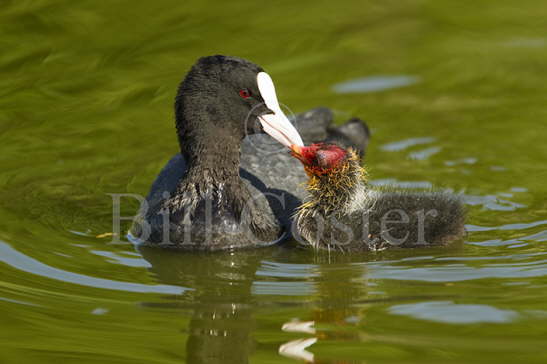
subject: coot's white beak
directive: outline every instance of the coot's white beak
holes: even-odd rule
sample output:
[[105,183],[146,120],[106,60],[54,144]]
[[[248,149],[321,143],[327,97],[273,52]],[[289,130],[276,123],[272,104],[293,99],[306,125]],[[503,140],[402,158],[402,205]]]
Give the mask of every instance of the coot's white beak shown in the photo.
[[289,148],[291,145],[304,146],[303,142],[298,132],[281,110],[277,99],[273,82],[270,76],[264,72],[260,72],[257,76],[257,82],[258,88],[267,108],[274,112],[274,114],[266,114],[258,117],[265,132],[282,144]]

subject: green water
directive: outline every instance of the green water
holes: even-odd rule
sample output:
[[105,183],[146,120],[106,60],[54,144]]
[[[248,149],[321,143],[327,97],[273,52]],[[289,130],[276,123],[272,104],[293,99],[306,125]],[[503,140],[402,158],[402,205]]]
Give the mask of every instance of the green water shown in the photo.
[[[320,363],[541,363],[547,362],[547,167],[547,32],[547,4],[542,0],[463,1],[433,0],[229,2],[133,1],[1,0],[0,13],[0,363],[295,363],[286,352],[304,338],[310,346],[299,356]],[[450,249],[395,251],[364,255],[329,255],[288,248],[201,255],[136,250],[130,243],[110,244],[111,237],[96,237],[112,230],[110,193],[145,193],[160,168],[177,149],[171,110],[176,86],[191,64],[200,56],[219,53],[241,56],[262,65],[275,79],[280,100],[296,113],[323,104],[336,110],[338,122],[354,114],[366,118],[374,133],[366,162],[373,182],[449,189],[466,194],[469,210],[466,242]],[[337,94],[335,84],[372,76],[412,77],[415,84],[379,91]],[[138,203],[128,198],[122,202],[122,214],[131,216]],[[293,320],[308,322],[295,329]]]

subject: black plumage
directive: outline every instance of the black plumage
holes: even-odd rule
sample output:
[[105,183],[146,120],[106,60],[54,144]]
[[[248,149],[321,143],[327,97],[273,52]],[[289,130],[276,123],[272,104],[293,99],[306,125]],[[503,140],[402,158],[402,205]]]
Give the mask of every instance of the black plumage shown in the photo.
[[[192,250],[217,250],[270,245],[289,237],[291,218],[305,193],[301,185],[306,179],[305,174],[285,148],[260,131],[259,115],[270,112],[265,105],[257,85],[256,76],[263,68],[237,57],[213,56],[201,58],[192,68],[179,87],[175,104],[176,124],[181,153],[174,156],[165,166],[155,180],[146,199],[147,205],[142,208],[131,230],[132,235],[151,245]],[[319,108],[297,116],[294,123],[305,141],[309,142],[327,138],[337,132],[337,138],[343,139],[344,131],[331,127],[332,115],[329,109]],[[367,132],[358,140],[345,141],[363,150],[368,140],[368,128],[361,126]],[[247,90],[252,97],[242,99],[237,90]]]

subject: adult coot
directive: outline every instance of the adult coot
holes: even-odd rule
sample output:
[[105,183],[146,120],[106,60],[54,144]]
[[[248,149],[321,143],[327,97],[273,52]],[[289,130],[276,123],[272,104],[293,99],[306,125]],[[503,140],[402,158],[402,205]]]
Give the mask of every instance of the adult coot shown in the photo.
[[[258,65],[239,58],[218,55],[200,58],[180,84],[175,102],[176,127],[181,153],[174,156],[156,178],[131,230],[131,235],[146,244],[172,248],[199,250],[217,250],[270,245],[287,237],[290,232],[291,217],[306,191],[299,185],[307,179],[298,162],[291,157],[287,148],[292,144],[302,146],[303,142],[299,134],[280,109],[271,77]],[[306,142],[331,138],[342,145],[353,146],[363,151],[368,140],[368,130],[364,124],[356,119],[338,128],[331,128],[332,114],[328,109],[319,108],[300,115],[295,119]],[[280,143],[272,143],[268,134]]]

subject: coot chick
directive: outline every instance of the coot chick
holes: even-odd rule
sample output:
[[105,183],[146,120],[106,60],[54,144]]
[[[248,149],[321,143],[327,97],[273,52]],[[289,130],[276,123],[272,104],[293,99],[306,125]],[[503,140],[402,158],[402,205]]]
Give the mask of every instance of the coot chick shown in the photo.
[[447,244],[461,238],[465,234],[464,225],[465,211],[460,197],[444,192],[381,191],[372,189],[367,185],[365,169],[361,165],[357,153],[351,149],[344,149],[334,144],[318,143],[306,147],[292,146],[292,155],[301,161],[308,176],[307,189],[310,195],[299,208],[295,217],[295,227],[298,237],[316,248],[351,251],[381,250],[394,247],[407,248]]
[[[289,237],[291,217],[306,191],[298,185],[305,181],[305,174],[283,146],[272,146],[264,132],[286,147],[292,144],[304,145],[298,133],[280,109],[271,78],[258,65],[239,58],[220,56],[202,57],[191,69],[179,87],[175,103],[176,128],[181,152],[171,159],[156,178],[130,232],[132,236],[147,245],[194,250],[220,250],[270,245]],[[298,118],[314,138],[323,131],[328,138],[327,128],[333,116],[327,109],[316,109]],[[360,145],[350,144],[363,150],[368,140],[368,133],[365,140],[359,140]]]

